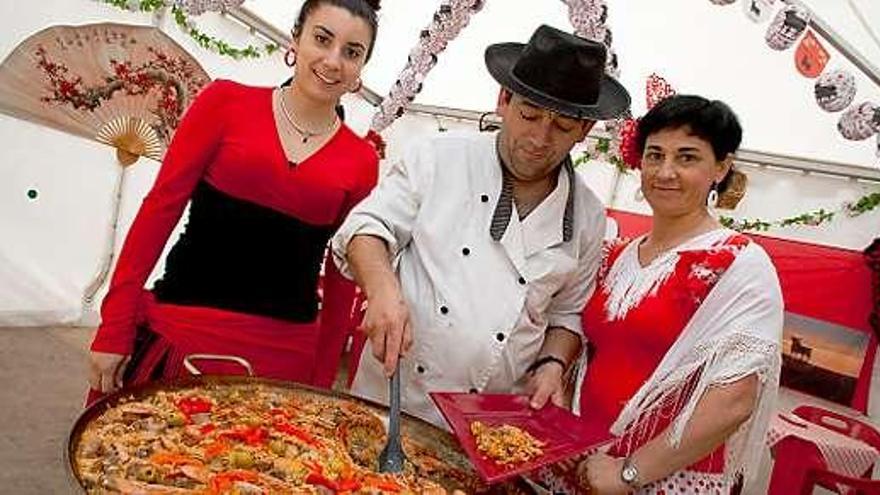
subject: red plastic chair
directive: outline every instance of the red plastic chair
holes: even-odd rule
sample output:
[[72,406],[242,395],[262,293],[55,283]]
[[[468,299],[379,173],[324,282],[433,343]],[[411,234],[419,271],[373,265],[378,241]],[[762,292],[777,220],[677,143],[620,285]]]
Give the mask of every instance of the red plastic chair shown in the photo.
[[818,407],[807,405],[803,405],[793,409],[793,414],[805,420],[832,430],[842,434],[862,441],[880,451],[880,433],[871,425],[854,418]]
[[815,487],[820,486],[824,488],[830,489],[837,493],[841,493],[841,489],[848,488],[853,491],[846,492],[859,495],[880,495],[880,480],[871,480],[860,478],[854,478],[841,475],[826,470],[818,469],[811,469],[807,474],[805,481],[801,489],[800,495],[812,495]]

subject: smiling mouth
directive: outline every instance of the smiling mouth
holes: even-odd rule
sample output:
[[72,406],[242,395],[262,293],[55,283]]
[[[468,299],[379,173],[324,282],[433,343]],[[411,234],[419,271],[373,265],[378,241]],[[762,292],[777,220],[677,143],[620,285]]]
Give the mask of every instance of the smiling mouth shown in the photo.
[[323,75],[318,72],[313,70],[313,73],[319,80],[328,85],[334,85],[340,83],[340,80],[336,79],[331,79]]

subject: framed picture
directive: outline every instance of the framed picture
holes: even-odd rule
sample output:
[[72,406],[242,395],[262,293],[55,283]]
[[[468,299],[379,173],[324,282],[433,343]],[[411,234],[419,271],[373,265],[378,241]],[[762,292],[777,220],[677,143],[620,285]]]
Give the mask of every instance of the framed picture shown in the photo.
[[847,406],[851,406],[858,379],[863,366],[870,335],[861,331],[792,313],[786,311],[783,335],[783,361],[780,385]]

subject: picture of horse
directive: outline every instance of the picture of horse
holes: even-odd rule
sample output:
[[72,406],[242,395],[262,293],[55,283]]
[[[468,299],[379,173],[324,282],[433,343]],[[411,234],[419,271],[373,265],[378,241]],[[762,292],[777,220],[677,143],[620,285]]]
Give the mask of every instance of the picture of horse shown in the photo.
[[781,385],[848,406],[851,405],[857,382],[863,366],[866,349],[869,342],[869,334],[853,329],[792,313],[786,311],[783,335],[783,361]]

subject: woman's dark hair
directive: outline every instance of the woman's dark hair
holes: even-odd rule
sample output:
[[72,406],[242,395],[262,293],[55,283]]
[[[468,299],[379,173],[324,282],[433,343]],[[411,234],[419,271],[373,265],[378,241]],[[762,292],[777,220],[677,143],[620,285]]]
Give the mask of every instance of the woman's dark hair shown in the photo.
[[[742,129],[735,113],[723,102],[694,95],[674,95],[663,100],[646,113],[639,121],[637,143],[639,153],[643,153],[648,136],[665,129],[676,129],[686,127],[691,135],[698,137],[710,143],[717,161],[723,160],[739,148],[742,138]],[[724,192],[728,186],[733,175],[731,170],[717,186],[719,194]]]
[[353,15],[362,19],[367,23],[371,30],[371,37],[369,46],[367,47],[366,60],[369,60],[374,46],[378,28],[378,21],[377,12],[380,8],[380,0],[306,0],[303,4],[300,10],[293,28],[293,35],[295,39],[301,34],[301,30],[309,16],[321,5],[329,5],[339,7],[345,9]]

